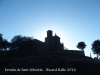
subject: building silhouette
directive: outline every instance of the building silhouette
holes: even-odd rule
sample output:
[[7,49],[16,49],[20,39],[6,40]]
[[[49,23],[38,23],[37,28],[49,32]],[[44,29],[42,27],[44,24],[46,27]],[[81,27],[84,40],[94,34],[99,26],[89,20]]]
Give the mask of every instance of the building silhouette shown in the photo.
[[44,52],[52,52],[65,53],[69,53],[81,55],[85,55],[84,52],[85,51],[71,50],[66,50],[65,51],[64,46],[61,42],[60,44],[60,37],[56,35],[56,32],[54,36],[53,35],[52,30],[48,30],[47,33],[47,37],[45,38],[45,42],[39,41],[41,40],[34,39],[35,43],[35,51],[40,52],[44,53],[42,52],[46,53]]

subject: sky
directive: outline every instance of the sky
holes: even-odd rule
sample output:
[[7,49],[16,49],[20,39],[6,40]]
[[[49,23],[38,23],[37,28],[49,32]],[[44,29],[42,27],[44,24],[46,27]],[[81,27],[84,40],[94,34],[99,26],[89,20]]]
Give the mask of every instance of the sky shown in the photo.
[[45,40],[43,39],[47,36],[46,33],[47,30],[51,30],[53,31],[53,35],[56,33],[60,38],[61,39],[61,43],[63,42],[65,47],[71,50],[80,50],[75,46],[79,43],[77,42],[83,41],[87,45],[85,49],[84,48],[85,54],[86,56],[90,56],[90,52],[93,58],[94,57],[95,57],[91,49],[92,46],[91,45],[95,40],[100,39],[100,0],[0,0],[0,33],[4,34],[3,35],[3,38],[8,40],[9,41],[16,35],[28,36],[32,36],[36,39],[43,41]]

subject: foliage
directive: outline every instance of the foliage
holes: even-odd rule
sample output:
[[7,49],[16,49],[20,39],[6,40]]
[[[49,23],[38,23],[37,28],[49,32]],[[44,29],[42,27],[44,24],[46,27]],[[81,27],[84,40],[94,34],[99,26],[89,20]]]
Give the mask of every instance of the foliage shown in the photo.
[[80,42],[77,44],[77,48],[81,49],[82,51],[86,46],[87,45],[83,42]]
[[10,44],[5,38],[2,43],[2,48],[4,51],[8,49],[7,48],[11,47],[10,46]]
[[1,36],[3,36],[0,32],[0,51],[2,51],[2,47],[3,37]]
[[10,50],[18,49],[23,40],[22,41],[22,36],[20,35],[16,35],[18,36],[14,36],[11,40],[11,46]]
[[5,38],[4,40],[2,36],[4,35],[0,33],[0,51],[4,51],[8,49],[6,48],[9,48],[10,44]]
[[94,54],[97,54],[97,59],[100,54],[100,40],[95,40],[92,45],[92,48],[91,48]]
[[14,36],[12,40],[11,38],[11,46],[10,50],[17,50],[17,54],[18,53],[22,55],[25,55],[33,53],[31,52],[34,51],[34,39],[33,41],[32,37],[27,37],[20,35],[16,35],[18,36]]

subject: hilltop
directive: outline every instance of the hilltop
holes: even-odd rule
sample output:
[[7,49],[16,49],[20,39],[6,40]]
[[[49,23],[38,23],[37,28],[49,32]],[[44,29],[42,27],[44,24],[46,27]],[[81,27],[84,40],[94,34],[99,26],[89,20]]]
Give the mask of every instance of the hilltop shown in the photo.
[[[98,75],[100,74],[99,70],[100,72],[100,61],[99,61],[95,59],[93,59],[89,57],[79,55],[71,54],[54,53],[50,52],[52,53],[46,53],[48,54],[42,53],[37,53],[35,52],[29,55],[23,56],[22,56],[18,54],[18,56],[15,52],[17,51],[9,51],[7,52],[2,52],[0,55],[0,73],[1,73],[0,75],[34,75],[32,74],[36,73],[36,75],[41,75],[39,74],[44,75],[60,75],[60,74],[64,75],[68,74],[69,75],[89,75],[89,74],[94,75]],[[16,71],[14,71],[18,69],[19,67],[20,71],[21,72]],[[27,72],[22,72],[22,71],[26,71]],[[52,71],[57,71],[55,72],[51,72]],[[50,72],[46,72],[46,71],[50,71]],[[59,72],[58,70],[59,68]],[[36,72],[37,71],[39,72]],[[40,72],[41,71],[43,72]]]

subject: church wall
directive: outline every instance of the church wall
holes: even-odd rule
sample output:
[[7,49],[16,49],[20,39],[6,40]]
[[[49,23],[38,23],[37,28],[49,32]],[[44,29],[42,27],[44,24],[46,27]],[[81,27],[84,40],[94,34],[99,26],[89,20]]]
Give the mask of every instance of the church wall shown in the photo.
[[79,55],[85,56],[84,51],[80,51],[74,50],[64,50],[64,53],[74,54]]
[[50,31],[47,31],[47,37],[45,38],[45,42],[40,41],[36,39],[34,39],[36,44],[36,51],[39,52],[45,52],[43,53],[47,52],[51,52],[49,51],[53,52],[57,52],[60,53],[58,52],[63,53],[67,53],[71,54],[84,55],[85,57],[84,51],[70,50],[64,50],[64,46],[61,42],[60,44],[60,37],[56,36],[58,35],[52,36],[52,31],[48,30]]
[[44,44],[44,43],[36,39],[35,38],[36,50],[38,52],[42,52],[43,50],[44,47],[45,49]]
[[[77,55],[82,55],[85,56],[84,51],[77,51],[77,50],[65,50],[63,49],[63,44],[60,44],[58,45],[58,48],[55,48],[55,45],[54,44],[51,45],[44,42],[42,42],[38,40],[35,40],[36,43],[37,50],[35,51],[44,53],[43,52],[46,53],[46,52],[50,52],[50,51],[53,52],[54,51],[54,52],[58,52],[59,53],[60,52],[60,53],[66,53],[67,54],[69,53],[69,54],[77,54]],[[50,49],[50,48],[52,48]],[[51,46],[51,47],[50,47]]]

